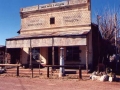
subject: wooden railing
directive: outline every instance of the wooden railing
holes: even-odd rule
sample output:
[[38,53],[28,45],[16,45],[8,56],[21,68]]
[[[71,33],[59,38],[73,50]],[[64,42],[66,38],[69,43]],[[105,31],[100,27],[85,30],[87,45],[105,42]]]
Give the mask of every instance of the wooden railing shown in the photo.
[[[82,69],[80,69],[84,66],[82,65],[46,65],[43,67],[47,67],[47,76],[49,79],[49,69],[50,67],[54,68],[52,67],[57,68],[63,67],[66,68],[64,67],[72,68],[70,67],[78,68],[79,72],[79,79],[82,79]],[[20,64],[0,64],[0,66],[5,66],[3,67],[8,66],[12,66],[17,67],[16,74],[18,77],[19,75],[19,70]],[[33,77],[33,67],[31,68],[32,74],[32,79]]]
[[82,79],[82,69],[80,69],[84,66],[82,65],[45,65],[46,68],[47,66],[47,76],[49,79],[49,67],[53,67],[51,68],[55,67],[54,68],[67,67],[74,67],[79,69],[79,79]]
[[0,64],[0,66],[4,66],[4,67],[8,66],[12,66],[17,67],[16,74],[18,77],[19,75],[19,70],[20,64]]

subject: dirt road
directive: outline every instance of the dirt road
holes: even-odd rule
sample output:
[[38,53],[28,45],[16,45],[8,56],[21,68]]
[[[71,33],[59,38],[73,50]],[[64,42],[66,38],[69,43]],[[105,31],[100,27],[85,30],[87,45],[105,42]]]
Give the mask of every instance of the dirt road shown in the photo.
[[80,81],[77,79],[42,79],[36,78],[20,77],[0,77],[0,90],[120,90],[120,82],[108,82],[92,81],[93,80]]

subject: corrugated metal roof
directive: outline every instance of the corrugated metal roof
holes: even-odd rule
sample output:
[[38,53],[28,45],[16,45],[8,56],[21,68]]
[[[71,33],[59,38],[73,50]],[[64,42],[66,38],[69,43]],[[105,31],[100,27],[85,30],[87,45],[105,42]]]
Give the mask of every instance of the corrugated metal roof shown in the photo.
[[55,32],[51,33],[39,34],[28,34],[30,35],[26,34],[25,34],[17,36],[11,38],[5,39],[8,40],[20,39],[24,39],[37,38],[43,38],[47,37],[45,38],[50,37],[58,37],[71,36],[83,35],[87,35],[88,34],[90,30],[84,30],[79,32],[77,31],[72,30],[74,31],[64,32]]

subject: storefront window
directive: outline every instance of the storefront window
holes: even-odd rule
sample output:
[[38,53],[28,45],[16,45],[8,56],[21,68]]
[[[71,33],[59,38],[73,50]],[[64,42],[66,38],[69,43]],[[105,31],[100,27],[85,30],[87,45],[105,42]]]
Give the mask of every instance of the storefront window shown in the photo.
[[40,58],[40,48],[32,48],[32,59],[33,61],[41,59]]
[[75,61],[73,60],[77,61],[80,60],[80,56],[79,55],[81,51],[81,49],[80,51],[78,46],[75,47],[66,47],[66,60],[68,60],[73,61],[71,60]]

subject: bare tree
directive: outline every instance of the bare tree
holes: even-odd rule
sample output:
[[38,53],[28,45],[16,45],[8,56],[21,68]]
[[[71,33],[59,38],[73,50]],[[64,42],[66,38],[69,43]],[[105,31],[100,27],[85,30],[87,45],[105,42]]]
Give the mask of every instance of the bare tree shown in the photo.
[[102,13],[104,14],[100,16],[99,23],[99,28],[101,32],[101,34],[103,38],[103,39],[108,41],[113,45],[115,45],[115,38],[117,37],[118,39],[119,35],[120,25],[120,20],[119,22],[120,18],[118,12],[114,10],[115,11],[109,10],[111,9],[106,9],[104,13]]
[[116,54],[117,52],[118,45],[119,45],[117,41],[118,41],[118,38],[120,41],[119,37],[120,37],[119,33],[120,34],[119,30],[120,32],[120,15],[118,11],[120,10],[117,10],[113,9],[115,10],[110,10],[110,8],[107,9],[104,9],[104,11],[102,15],[98,15],[97,17],[99,30],[103,40],[102,41],[102,46],[100,51],[101,61],[106,62],[108,61],[105,61],[109,59],[106,57],[114,53]]

